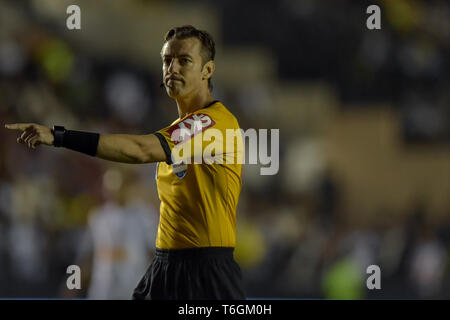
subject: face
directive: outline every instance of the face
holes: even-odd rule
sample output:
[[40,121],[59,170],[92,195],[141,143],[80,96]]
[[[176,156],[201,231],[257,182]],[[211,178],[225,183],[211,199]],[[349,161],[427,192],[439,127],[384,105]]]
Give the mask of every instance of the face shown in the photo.
[[169,96],[173,98],[179,98],[194,95],[207,83],[207,79],[213,74],[210,68],[212,61],[206,64],[202,67],[203,63],[201,55],[201,42],[196,38],[188,38],[183,40],[173,39],[165,43],[161,53],[163,65],[163,77],[166,90]]

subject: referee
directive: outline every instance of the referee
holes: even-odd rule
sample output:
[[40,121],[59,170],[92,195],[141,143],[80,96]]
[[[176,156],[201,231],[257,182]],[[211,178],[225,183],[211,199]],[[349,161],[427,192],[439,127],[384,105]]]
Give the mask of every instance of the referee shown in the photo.
[[[6,124],[5,128],[23,131],[16,141],[33,149],[40,145],[62,147],[110,161],[139,164],[157,162],[156,180],[160,201],[160,220],[156,242],[156,256],[132,294],[132,299],[168,299],[173,300],[196,299],[214,300],[219,299],[245,299],[241,271],[233,256],[236,234],[236,209],[241,188],[241,174],[242,166],[238,161],[216,162],[211,164],[173,161],[172,150],[194,140],[198,136],[203,137],[211,128],[224,134],[227,129],[239,130],[239,125],[233,114],[220,102],[211,96],[211,78],[215,69],[215,43],[207,32],[199,30],[192,26],[174,27],[166,33],[161,53],[163,73],[163,85],[168,95],[176,101],[179,117],[169,126],[154,133],[145,135],[105,134],[71,130],[58,126],[52,128],[32,123]],[[216,152],[215,157],[229,158],[230,154]],[[239,146],[231,155],[235,160],[238,156]]]

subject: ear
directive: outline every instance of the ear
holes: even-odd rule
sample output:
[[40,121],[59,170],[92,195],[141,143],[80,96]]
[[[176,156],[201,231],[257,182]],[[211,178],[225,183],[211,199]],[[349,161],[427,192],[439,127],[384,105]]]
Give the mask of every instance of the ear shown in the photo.
[[202,80],[206,80],[212,77],[213,74],[215,69],[215,65],[214,61],[210,60],[203,66],[202,75]]

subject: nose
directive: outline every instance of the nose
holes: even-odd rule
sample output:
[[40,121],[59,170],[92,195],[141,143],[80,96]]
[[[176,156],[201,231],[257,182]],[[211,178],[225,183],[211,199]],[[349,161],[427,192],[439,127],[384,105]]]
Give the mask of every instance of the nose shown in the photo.
[[169,74],[178,73],[179,71],[179,65],[177,61],[178,61],[178,60],[174,58],[173,60],[172,58],[168,68],[168,72]]

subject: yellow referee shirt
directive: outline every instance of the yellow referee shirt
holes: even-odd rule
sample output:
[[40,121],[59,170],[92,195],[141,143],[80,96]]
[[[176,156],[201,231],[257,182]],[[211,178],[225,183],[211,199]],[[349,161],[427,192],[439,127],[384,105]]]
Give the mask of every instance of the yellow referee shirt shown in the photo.
[[[206,107],[189,114],[184,117],[173,122],[170,126],[155,133],[160,140],[167,157],[167,161],[158,163],[156,174],[156,179],[159,197],[161,201],[160,210],[160,219],[156,243],[156,247],[162,249],[176,249],[202,247],[235,247],[236,225],[236,209],[241,188],[242,156],[243,152],[242,143],[242,137],[238,122],[232,113],[221,102],[215,101]],[[204,154],[213,155],[205,160]]]

